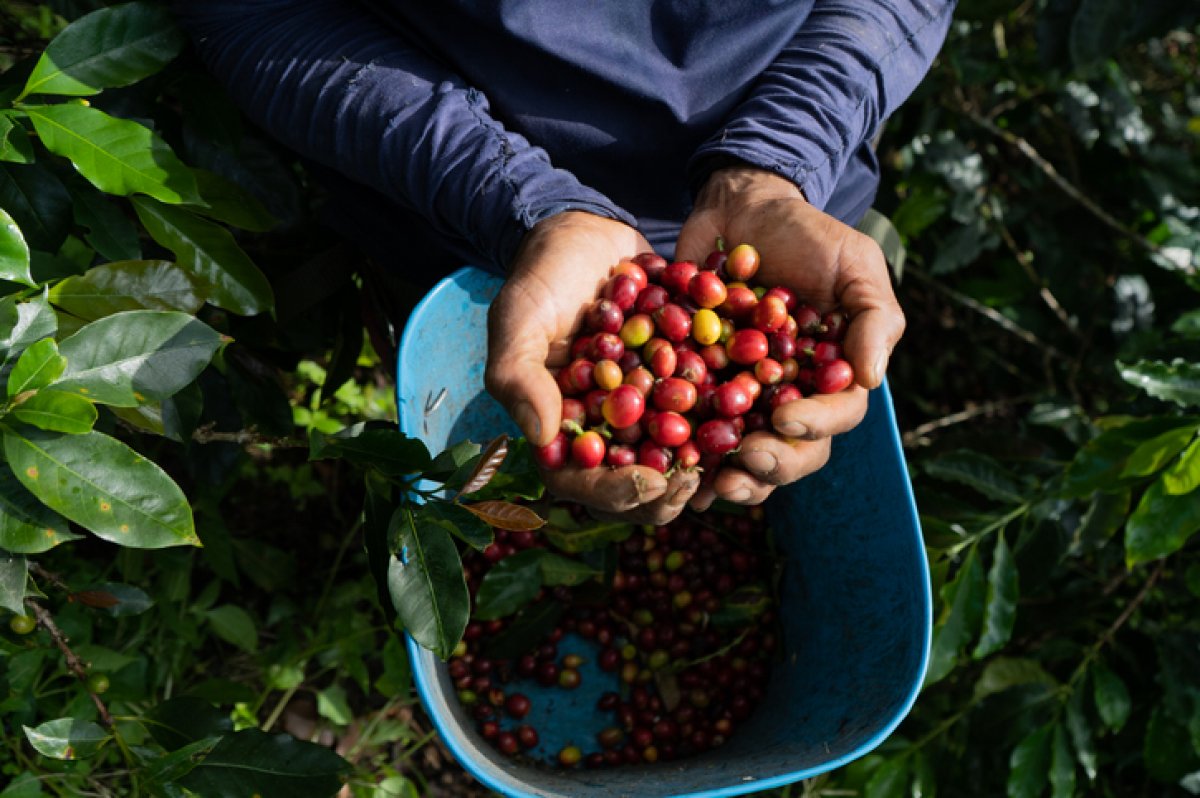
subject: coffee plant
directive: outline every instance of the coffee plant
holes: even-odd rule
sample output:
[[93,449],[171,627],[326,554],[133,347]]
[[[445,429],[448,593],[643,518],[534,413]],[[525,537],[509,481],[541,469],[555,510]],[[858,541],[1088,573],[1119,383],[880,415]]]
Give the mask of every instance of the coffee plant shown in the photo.
[[[0,8],[0,795],[454,795],[485,794],[452,766],[413,693],[400,628],[446,659],[457,647],[471,610],[459,552],[488,549],[495,525],[531,528],[542,521],[515,501],[539,498],[542,486],[523,441],[464,442],[436,455],[396,431],[389,333],[363,284],[368,268],[357,249],[320,226],[323,191],[300,162],[246,122],[196,61],[163,4],[60,0]],[[879,147],[885,180],[876,205],[896,226],[885,247],[904,274],[898,290],[910,323],[890,375],[921,513],[936,592],[933,649],[925,687],[910,717],[879,749],[841,770],[774,792],[780,796],[1156,796],[1200,793],[1200,302],[1200,11],[1193,3],[1106,0],[963,1],[938,64],[889,125]]]

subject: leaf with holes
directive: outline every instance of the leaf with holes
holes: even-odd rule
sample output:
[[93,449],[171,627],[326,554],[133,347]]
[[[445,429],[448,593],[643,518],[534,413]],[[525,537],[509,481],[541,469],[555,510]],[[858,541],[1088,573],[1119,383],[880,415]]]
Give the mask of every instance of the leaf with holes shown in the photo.
[[94,404],[78,394],[55,390],[40,390],[13,407],[9,414],[18,421],[48,431],[79,435],[91,431],[98,417],[98,413]]
[[241,248],[226,229],[183,209],[175,208],[147,198],[135,197],[132,201],[138,217],[152,238],[161,245],[175,254],[178,264],[195,278],[209,302],[221,308],[243,315],[253,315],[270,310],[274,302],[272,289],[266,277]]
[[30,274],[30,255],[29,248],[19,227],[7,211],[0,207],[0,279],[6,280],[32,286],[34,282]]
[[67,521],[42,503],[19,482],[6,462],[0,461],[0,548],[14,553],[27,554],[41,553],[61,544],[82,537],[71,532]]
[[485,487],[495,475],[503,463],[508,453],[508,435],[501,435],[491,441],[482,451],[472,472],[467,476],[458,492],[458,496],[473,493]]
[[130,407],[150,401],[166,399],[190,384],[206,366],[221,343],[221,336],[205,324],[187,314],[171,311],[146,311],[120,312],[88,324],[61,342],[60,350],[68,363],[65,373],[55,385],[57,389],[75,392],[101,404]]
[[69,277],[59,282],[50,289],[49,298],[54,305],[84,320],[92,321],[121,312],[139,310],[178,311],[192,315],[203,305],[205,298],[195,281],[189,274],[171,261],[155,260],[131,260],[110,262],[93,268],[81,275]]
[[97,10],[77,19],[60,32],[47,46],[26,82],[21,97],[33,94],[80,96],[94,95],[103,89],[127,86],[155,73],[176,57],[186,41],[167,7],[144,2],[133,2]]
[[470,615],[470,600],[458,551],[449,533],[441,525],[417,519],[409,508],[401,506],[393,516],[388,537],[398,541],[400,556],[393,556],[389,561],[387,577],[388,589],[399,620],[414,640],[443,659],[448,659],[461,637]]
[[66,359],[60,355],[56,342],[51,338],[45,338],[34,343],[21,354],[8,378],[7,387],[7,395],[10,400],[25,392],[38,390],[50,384],[59,378],[66,368]]
[[509,502],[496,500],[466,504],[461,506],[493,527],[513,531],[530,531],[535,530],[543,526],[545,522],[537,513],[527,507]]
[[116,439],[95,431],[82,435],[64,435],[29,429],[6,429],[3,434],[4,452],[16,478],[48,507],[111,542],[135,548],[158,548],[177,545],[198,545],[190,505],[179,486],[158,466]]
[[147,128],[135,122],[110,116],[97,109],[75,103],[47,106],[29,106],[25,108],[44,146],[50,151],[71,161],[82,176],[103,192],[122,196],[145,194],[166,203],[201,202],[194,177],[162,138]]
[[35,728],[23,727],[26,737],[34,749],[44,756],[62,760],[84,759],[96,754],[100,748],[110,737],[109,733],[93,722],[70,718],[61,718],[41,724]]

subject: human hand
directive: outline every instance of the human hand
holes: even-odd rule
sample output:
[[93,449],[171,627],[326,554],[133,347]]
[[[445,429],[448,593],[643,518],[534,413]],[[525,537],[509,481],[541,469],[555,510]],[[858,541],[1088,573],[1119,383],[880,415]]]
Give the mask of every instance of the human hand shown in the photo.
[[[489,343],[485,382],[487,389],[507,410],[532,445],[547,445],[559,432],[562,408],[560,388],[550,371],[568,364],[570,341],[580,328],[583,314],[595,300],[612,267],[622,259],[652,249],[643,236],[626,224],[583,212],[565,212],[542,221],[527,234],[511,268],[509,277],[489,310]],[[697,474],[679,472],[668,478],[651,468],[642,466],[583,468],[570,463],[561,469],[542,472],[548,490],[554,495],[636,523],[664,524],[679,514],[700,484]]]
[[881,384],[891,352],[903,332],[906,323],[891,286],[886,262],[875,241],[810,205],[793,183],[769,172],[751,167],[734,167],[712,173],[681,232],[676,249],[676,259],[702,262],[720,236],[731,246],[750,242],[759,252],[763,261],[754,281],[770,286],[782,284],[822,311],[839,306],[851,320],[843,346],[846,358],[855,371],[855,384],[840,393],[807,397],[779,407],[770,418],[777,435],[766,431],[746,435],[737,456],[693,496],[692,508],[703,511],[716,497],[743,504],[760,504],[775,487],[795,481],[821,468],[829,460],[831,436],[853,429],[867,413],[868,390]]

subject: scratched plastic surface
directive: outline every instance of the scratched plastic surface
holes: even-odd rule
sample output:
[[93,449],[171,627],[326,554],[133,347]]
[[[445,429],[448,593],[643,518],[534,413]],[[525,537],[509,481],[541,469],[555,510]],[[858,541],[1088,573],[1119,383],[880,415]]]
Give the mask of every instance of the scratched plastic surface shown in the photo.
[[[773,669],[767,696],[755,714],[720,749],[671,763],[597,770],[563,770],[505,759],[478,735],[473,721],[461,708],[443,663],[408,640],[418,691],[442,738],[464,767],[485,785],[505,796],[552,798],[712,798],[750,793],[817,775],[865,755],[885,739],[911,708],[926,669],[931,633],[930,585],[917,517],[887,386],[872,392],[868,416],[854,431],[835,438],[831,461],[816,474],[773,494],[767,512],[786,562],[781,594],[785,657]],[[497,276],[469,267],[444,280],[415,308],[402,337],[398,368],[400,429],[425,441],[434,453],[462,439],[484,442],[502,432],[516,432],[506,413],[483,392],[487,307],[501,284]],[[523,683],[535,706],[529,718],[543,738],[535,754],[550,756],[567,740],[594,750],[594,733],[611,722],[594,709],[596,697],[613,683],[588,663],[580,690],[543,689]]]

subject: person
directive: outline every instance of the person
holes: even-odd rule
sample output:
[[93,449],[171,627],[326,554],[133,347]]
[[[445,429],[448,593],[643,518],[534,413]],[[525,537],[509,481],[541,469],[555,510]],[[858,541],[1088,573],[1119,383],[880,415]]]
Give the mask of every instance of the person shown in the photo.
[[747,435],[737,456],[702,488],[695,473],[664,475],[643,467],[562,470],[545,476],[552,493],[641,522],[666,523],[688,504],[700,511],[717,498],[750,505],[824,465],[833,437],[854,427],[866,415],[868,390],[879,386],[905,323],[880,248],[852,227],[874,200],[879,170],[870,141],[928,70],[949,29],[954,0],[616,0],[600,4],[515,0],[415,3],[392,0],[186,0],[175,8],[204,62],[252,119],[294,150],[359,188],[348,196],[369,197],[361,217],[377,216],[399,269],[405,252],[437,252],[437,258],[409,258],[411,268],[471,263],[501,270],[507,279],[490,312],[486,385],[533,444],[546,444],[559,430],[561,403],[550,368],[565,363],[566,342],[614,263],[651,248],[669,258],[702,260],[718,240],[753,243],[763,256],[760,282],[786,285],[819,307],[841,306],[853,320],[845,346],[857,383],[838,395],[808,397],[774,411],[771,430]]

